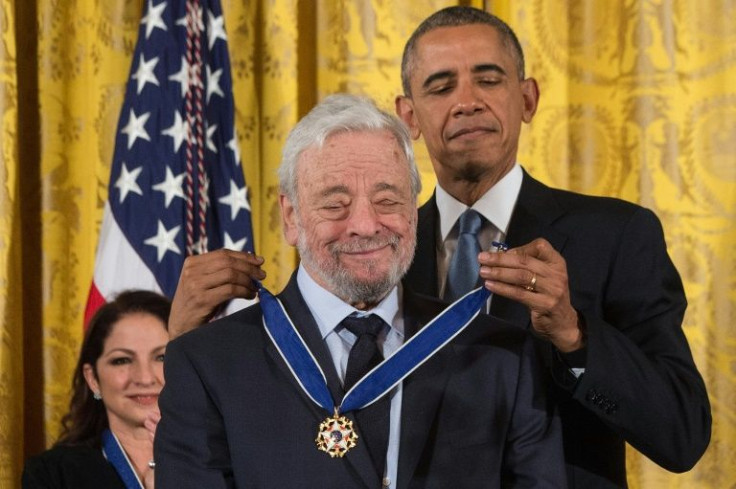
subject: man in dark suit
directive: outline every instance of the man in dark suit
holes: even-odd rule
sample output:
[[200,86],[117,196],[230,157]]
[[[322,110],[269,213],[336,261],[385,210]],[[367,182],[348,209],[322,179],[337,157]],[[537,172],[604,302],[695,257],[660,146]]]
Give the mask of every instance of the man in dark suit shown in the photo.
[[[666,469],[677,472],[689,470],[701,457],[710,440],[711,416],[705,386],[695,366],[681,326],[686,304],[682,283],[666,251],[661,224],[651,211],[616,199],[594,198],[547,187],[527,174],[516,160],[521,125],[532,121],[540,94],[535,79],[525,77],[523,52],[514,33],[501,19],[476,9],[455,6],[433,14],[418,27],[407,44],[402,65],[403,96],[397,98],[396,112],[407,122],[415,139],[423,135],[439,182],[434,197],[419,210],[417,254],[405,281],[416,290],[437,297],[447,297],[447,275],[458,241],[457,218],[471,208],[483,217],[478,235],[479,249],[488,250],[493,241],[505,241],[511,248],[508,253],[479,253],[479,277],[494,294],[490,307],[492,314],[535,332],[550,376],[548,383],[560,407],[569,485],[576,488],[626,487],[625,441]],[[171,316],[190,316],[190,322],[176,320],[171,329],[186,329],[209,314],[214,305],[231,296],[252,296],[249,276],[261,278],[260,259],[223,251],[186,260]]]
[[[485,304],[485,294],[469,312],[461,301],[448,322],[442,317],[425,327],[446,306],[440,301],[419,296],[398,283],[412,262],[416,241],[416,198],[421,186],[406,126],[366,100],[346,95],[330,96],[298,123],[286,141],[280,170],[282,223],[287,241],[299,249],[301,265],[279,297],[280,304],[263,290],[260,303],[169,342],[165,364],[166,384],[160,398],[161,419],[155,437],[156,485],[159,489],[246,487],[404,488],[489,487],[566,487],[560,428],[552,404],[546,401],[531,335],[511,324],[476,312]],[[356,369],[362,349],[368,347],[372,364]],[[378,324],[371,334],[352,329],[360,322]],[[420,346],[435,341],[437,346],[430,352]],[[343,407],[364,394],[354,409]],[[312,366],[323,373],[309,377]],[[398,380],[383,380],[395,374]]]
[[404,95],[396,98],[397,112],[408,125],[415,139],[423,135],[439,182],[434,197],[419,210],[418,251],[406,281],[425,294],[443,296],[448,263],[457,240],[456,218],[470,208],[482,215],[484,224],[478,236],[481,249],[489,250],[491,240],[504,241],[512,248],[508,253],[480,253],[480,276],[493,294],[491,313],[534,331],[541,338],[539,346],[553,379],[550,383],[561,411],[569,486],[591,488],[626,487],[624,440],[669,471],[688,471],[702,455],[710,439],[711,416],[705,386],[695,366],[681,325],[686,303],[681,281],[667,253],[661,225],[652,212],[621,200],[585,196],[546,187],[523,171],[516,161],[520,124],[532,121],[540,95],[535,79],[525,77],[522,48],[512,30],[495,16],[470,8],[450,8],[436,13],[421,24],[407,43],[402,64]]

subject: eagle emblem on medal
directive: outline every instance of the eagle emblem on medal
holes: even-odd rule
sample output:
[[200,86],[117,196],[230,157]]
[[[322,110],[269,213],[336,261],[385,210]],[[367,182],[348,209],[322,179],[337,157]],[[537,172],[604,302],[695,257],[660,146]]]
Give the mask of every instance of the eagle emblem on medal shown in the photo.
[[315,439],[318,449],[325,452],[333,458],[337,457],[342,458],[351,448],[355,447],[358,436],[353,427],[353,421],[344,416],[340,416],[337,412],[332,416],[327,418],[320,424],[317,438]]

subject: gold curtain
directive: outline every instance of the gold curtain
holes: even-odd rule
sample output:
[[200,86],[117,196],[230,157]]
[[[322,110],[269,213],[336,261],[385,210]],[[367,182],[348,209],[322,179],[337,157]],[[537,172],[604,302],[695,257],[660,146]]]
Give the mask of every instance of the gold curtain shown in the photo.
[[[251,190],[256,250],[267,258],[268,287],[280,289],[296,263],[295,254],[281,239],[275,170],[285,136],[295,121],[325,95],[339,90],[370,95],[389,111],[400,88],[399,67],[402,46],[418,22],[435,10],[457,2],[486,8],[506,19],[519,34],[526,51],[528,73],[539,80],[542,96],[539,113],[523,134],[519,159],[527,169],[549,184],[583,192],[621,197],[652,208],[663,220],[671,253],[683,277],[690,302],[684,327],[709,389],[714,415],[713,441],[703,460],[687,475],[671,475],[632,452],[629,457],[630,484],[635,488],[696,487],[719,488],[736,486],[736,471],[732,468],[736,446],[736,344],[734,332],[736,213],[736,41],[736,6],[732,1],[636,0],[613,2],[544,0],[514,1],[256,0],[222,0],[231,55],[237,126],[247,182]],[[81,339],[83,309],[92,273],[97,236],[107,190],[114,135],[144,0],[0,0],[0,115],[2,123],[0,179],[0,313],[3,318],[0,357],[0,488],[17,487],[24,458],[53,443],[68,401],[70,377]],[[417,150],[425,187],[422,200],[431,193],[435,180],[422,144]]]
[[663,222],[669,250],[683,279],[689,304],[683,325],[696,361],[708,387],[714,421],[711,446],[694,470],[684,475],[669,474],[631,449],[626,453],[631,488],[736,488],[736,472],[732,466],[736,449],[736,327],[735,323],[736,191],[736,2],[730,1],[646,1],[598,2],[582,0],[565,2],[537,0],[525,2],[493,1],[491,9],[508,21],[520,35],[527,57],[527,72],[538,79],[542,95],[538,113],[522,140],[519,158],[532,173],[552,185],[586,193],[619,197],[653,209]]

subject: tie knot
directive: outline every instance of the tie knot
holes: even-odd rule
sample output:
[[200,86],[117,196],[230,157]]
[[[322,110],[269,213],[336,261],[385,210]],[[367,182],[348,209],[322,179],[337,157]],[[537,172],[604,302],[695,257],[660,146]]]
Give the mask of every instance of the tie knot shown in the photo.
[[477,235],[481,229],[482,221],[481,215],[473,209],[469,208],[460,215],[459,222],[459,234],[470,234]]
[[349,331],[356,335],[359,338],[365,335],[369,335],[375,337],[379,334],[385,323],[377,314],[370,314],[372,315],[360,317],[354,316],[349,316],[342,320],[341,324]]

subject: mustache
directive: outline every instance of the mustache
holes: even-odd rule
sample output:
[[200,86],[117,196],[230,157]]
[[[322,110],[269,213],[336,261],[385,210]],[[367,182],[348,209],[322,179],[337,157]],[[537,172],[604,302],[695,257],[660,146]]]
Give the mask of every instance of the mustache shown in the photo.
[[359,237],[347,242],[329,244],[328,250],[334,255],[342,253],[353,253],[369,251],[387,246],[391,246],[393,250],[398,247],[400,239],[397,234],[392,233],[387,235],[368,237]]

